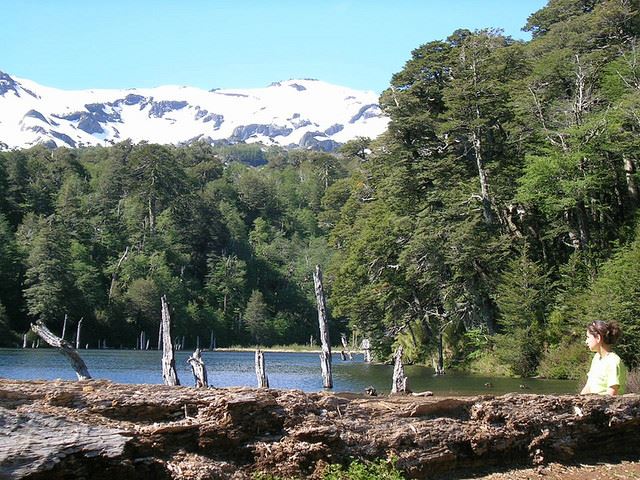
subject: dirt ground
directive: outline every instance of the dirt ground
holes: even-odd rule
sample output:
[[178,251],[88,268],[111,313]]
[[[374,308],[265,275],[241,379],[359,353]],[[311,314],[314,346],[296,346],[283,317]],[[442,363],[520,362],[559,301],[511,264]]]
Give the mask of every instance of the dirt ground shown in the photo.
[[624,460],[610,463],[602,462],[591,464],[584,464],[566,465],[554,463],[538,467],[514,470],[477,476],[462,477],[458,480],[574,480],[640,480],[640,460],[631,461]]

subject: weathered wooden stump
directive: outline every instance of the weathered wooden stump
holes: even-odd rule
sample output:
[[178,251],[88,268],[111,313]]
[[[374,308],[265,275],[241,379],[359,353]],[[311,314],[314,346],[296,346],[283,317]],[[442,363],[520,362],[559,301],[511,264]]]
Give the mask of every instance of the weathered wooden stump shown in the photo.
[[404,370],[402,360],[403,350],[403,346],[398,346],[394,355],[394,367],[391,394],[403,394],[410,393],[407,385],[408,381],[407,377],[404,374]]
[[174,351],[170,331],[170,314],[166,296],[162,295],[161,300],[162,331],[163,349],[162,364],[163,380],[164,384],[172,386],[180,385],[175,365]]
[[194,377],[195,387],[200,388],[207,388],[208,386],[207,370],[204,362],[201,357],[201,350],[197,348],[187,361],[191,367],[192,371]]
[[331,345],[329,335],[328,323],[326,309],[326,301],[323,289],[322,280],[322,273],[319,265],[317,265],[313,275],[317,305],[320,335],[322,350],[320,354],[321,368],[324,388],[333,388],[332,380],[331,359]]
[[264,353],[258,349],[255,353],[255,369],[259,388],[269,388],[269,383],[268,378],[266,374],[264,358]]

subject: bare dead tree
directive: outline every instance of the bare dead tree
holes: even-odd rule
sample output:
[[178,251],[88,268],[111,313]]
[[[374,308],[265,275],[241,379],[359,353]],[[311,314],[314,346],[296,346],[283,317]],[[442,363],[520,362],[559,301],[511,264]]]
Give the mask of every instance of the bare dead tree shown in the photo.
[[168,304],[164,294],[161,298],[162,332],[163,347],[162,366],[163,378],[164,384],[172,386],[180,385],[175,365],[174,351],[170,331],[170,316]]
[[191,367],[194,378],[196,388],[207,388],[208,386],[207,370],[203,360],[201,356],[201,350],[197,348],[187,361]]
[[398,346],[394,355],[395,362],[394,364],[393,379],[391,393],[394,394],[405,394],[410,392],[407,385],[408,380],[404,373],[403,362],[402,364],[403,346]]
[[87,380],[92,378],[88,370],[84,361],[70,343],[52,333],[41,321],[37,321],[35,324],[31,324],[31,330],[33,331],[48,344],[59,349],[60,353],[67,357],[79,380]]
[[259,348],[255,353],[255,369],[259,388],[269,388],[269,383],[268,378],[266,374],[264,358],[264,354]]
[[315,291],[317,303],[318,317],[322,350],[320,355],[323,383],[323,388],[332,388],[331,354],[331,350],[326,309],[326,301],[323,289],[322,280],[322,273],[319,265],[316,265],[313,275]]

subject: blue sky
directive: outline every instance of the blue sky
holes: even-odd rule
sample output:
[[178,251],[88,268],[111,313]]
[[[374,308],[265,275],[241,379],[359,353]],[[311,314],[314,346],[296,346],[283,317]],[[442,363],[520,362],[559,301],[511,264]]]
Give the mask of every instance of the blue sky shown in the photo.
[[294,78],[314,78],[358,89],[380,92],[387,87],[392,74],[402,69],[412,50],[428,41],[445,38],[457,28],[477,29],[495,27],[516,38],[529,39],[528,34],[521,30],[529,15],[547,4],[545,0],[265,0],[174,0],[0,0],[0,70],[49,86],[66,89],[147,87],[170,84],[195,86],[203,89],[263,87],[272,82]]

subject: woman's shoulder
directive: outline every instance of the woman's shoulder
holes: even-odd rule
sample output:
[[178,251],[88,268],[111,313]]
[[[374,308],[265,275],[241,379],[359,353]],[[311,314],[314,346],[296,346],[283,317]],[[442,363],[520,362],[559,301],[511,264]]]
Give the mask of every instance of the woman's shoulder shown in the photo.
[[609,363],[618,365],[623,363],[620,357],[614,352],[610,352],[606,355],[605,360]]

